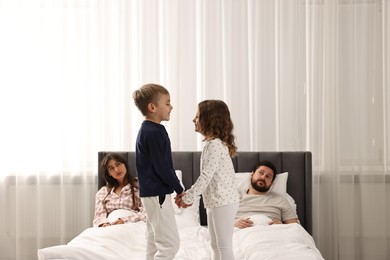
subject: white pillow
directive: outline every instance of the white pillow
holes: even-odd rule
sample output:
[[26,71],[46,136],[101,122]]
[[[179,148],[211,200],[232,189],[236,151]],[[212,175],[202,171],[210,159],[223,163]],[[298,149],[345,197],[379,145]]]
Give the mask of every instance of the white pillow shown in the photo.
[[130,210],[126,209],[116,209],[109,214],[107,218],[110,221],[108,222],[113,222],[121,218],[129,216],[136,214]]
[[193,202],[192,206],[191,206],[187,208],[183,209],[182,208],[180,213],[176,213],[175,216],[178,229],[182,229],[188,227],[195,227],[200,226],[199,211],[200,196],[198,196],[198,198]]
[[287,188],[288,172],[284,172],[284,173],[277,174],[270,189],[270,191],[271,191],[278,194],[283,196],[286,197],[287,193]]
[[[272,191],[283,196],[286,196],[288,173],[289,172],[285,172],[283,173],[277,174],[270,189]],[[237,187],[240,192],[246,192],[249,188],[252,173],[250,172],[246,172],[244,173],[236,173],[236,183]]]
[[[201,226],[200,225],[199,214],[199,210],[200,196],[197,197],[197,198],[190,207],[186,208],[180,208],[175,204],[175,200],[174,199],[176,195],[175,191],[171,196],[174,209],[175,213],[176,221],[178,228],[181,229],[187,227]],[[175,170],[177,176],[183,188],[184,188],[184,185],[182,181],[182,171],[180,170]]]
[[[294,200],[287,192],[287,188],[288,172],[284,172],[284,173],[277,174],[270,189],[270,191],[271,191],[285,197],[296,212],[296,204]],[[236,182],[237,188],[240,193],[246,192],[249,188],[252,173],[250,172],[245,172],[243,173],[236,173]]]
[[251,177],[252,172],[243,172],[241,173],[236,173],[235,176],[235,180],[237,188],[240,194],[243,193],[245,193],[249,188]]
[[254,224],[254,226],[260,225],[264,225],[268,226],[270,222],[271,220],[272,222],[272,219],[265,215],[261,214],[256,214],[258,215],[253,215],[249,217],[250,219]]

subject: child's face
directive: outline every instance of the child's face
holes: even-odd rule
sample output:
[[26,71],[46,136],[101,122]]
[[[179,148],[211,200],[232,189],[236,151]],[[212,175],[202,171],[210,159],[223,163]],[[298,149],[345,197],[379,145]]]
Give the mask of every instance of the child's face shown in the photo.
[[169,121],[170,119],[170,114],[173,108],[170,102],[170,95],[168,94],[161,94],[159,99],[155,107],[155,116],[158,121]]
[[199,110],[197,107],[196,111],[195,118],[194,116],[193,122],[195,125],[195,131],[199,133],[201,133],[201,129],[199,119]]

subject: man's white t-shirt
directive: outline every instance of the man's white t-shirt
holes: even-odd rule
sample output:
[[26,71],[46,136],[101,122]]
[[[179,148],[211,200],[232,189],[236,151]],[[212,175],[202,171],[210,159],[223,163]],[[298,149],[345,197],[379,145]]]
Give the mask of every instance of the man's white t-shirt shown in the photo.
[[298,218],[298,217],[295,211],[291,206],[286,198],[278,194],[269,191],[266,195],[259,195],[241,194],[241,198],[238,211],[235,219],[242,218],[248,218],[254,215],[265,215],[272,219],[277,219],[283,221]]

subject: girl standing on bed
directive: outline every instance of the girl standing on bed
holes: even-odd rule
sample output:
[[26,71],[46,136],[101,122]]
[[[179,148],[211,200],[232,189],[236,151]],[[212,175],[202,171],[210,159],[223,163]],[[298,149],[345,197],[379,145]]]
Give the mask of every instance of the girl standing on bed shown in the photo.
[[232,243],[232,239],[234,228],[235,217],[239,204],[239,194],[235,184],[235,173],[231,157],[235,156],[237,149],[234,142],[234,137],[232,133],[233,125],[227,105],[222,100],[205,100],[198,104],[196,115],[193,121],[195,124],[195,131],[203,135],[204,146],[201,155],[201,172],[199,177],[192,187],[181,198],[177,198],[177,202],[178,206],[185,207],[193,203],[196,197],[202,194],[205,207],[207,210],[207,220],[211,241],[212,255],[212,259],[217,260],[234,260],[234,256]]
[[[137,178],[131,176],[128,170],[128,165],[125,159],[117,153],[112,153],[105,156],[102,160],[100,166],[103,171],[103,176],[107,184],[101,188],[96,194],[95,199],[95,211],[93,223],[93,226],[98,227],[103,227],[131,222],[145,221],[146,217],[139,195]],[[111,221],[108,219],[109,214],[121,208],[115,220]]]

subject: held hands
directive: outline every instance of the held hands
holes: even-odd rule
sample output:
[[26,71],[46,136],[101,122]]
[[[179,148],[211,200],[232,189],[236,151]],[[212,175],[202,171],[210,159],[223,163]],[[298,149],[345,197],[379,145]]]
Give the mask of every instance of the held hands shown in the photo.
[[177,194],[176,198],[175,196],[175,204],[180,208],[186,208],[192,205],[193,204],[187,204],[183,202],[182,198],[186,193],[184,191],[180,194]]

